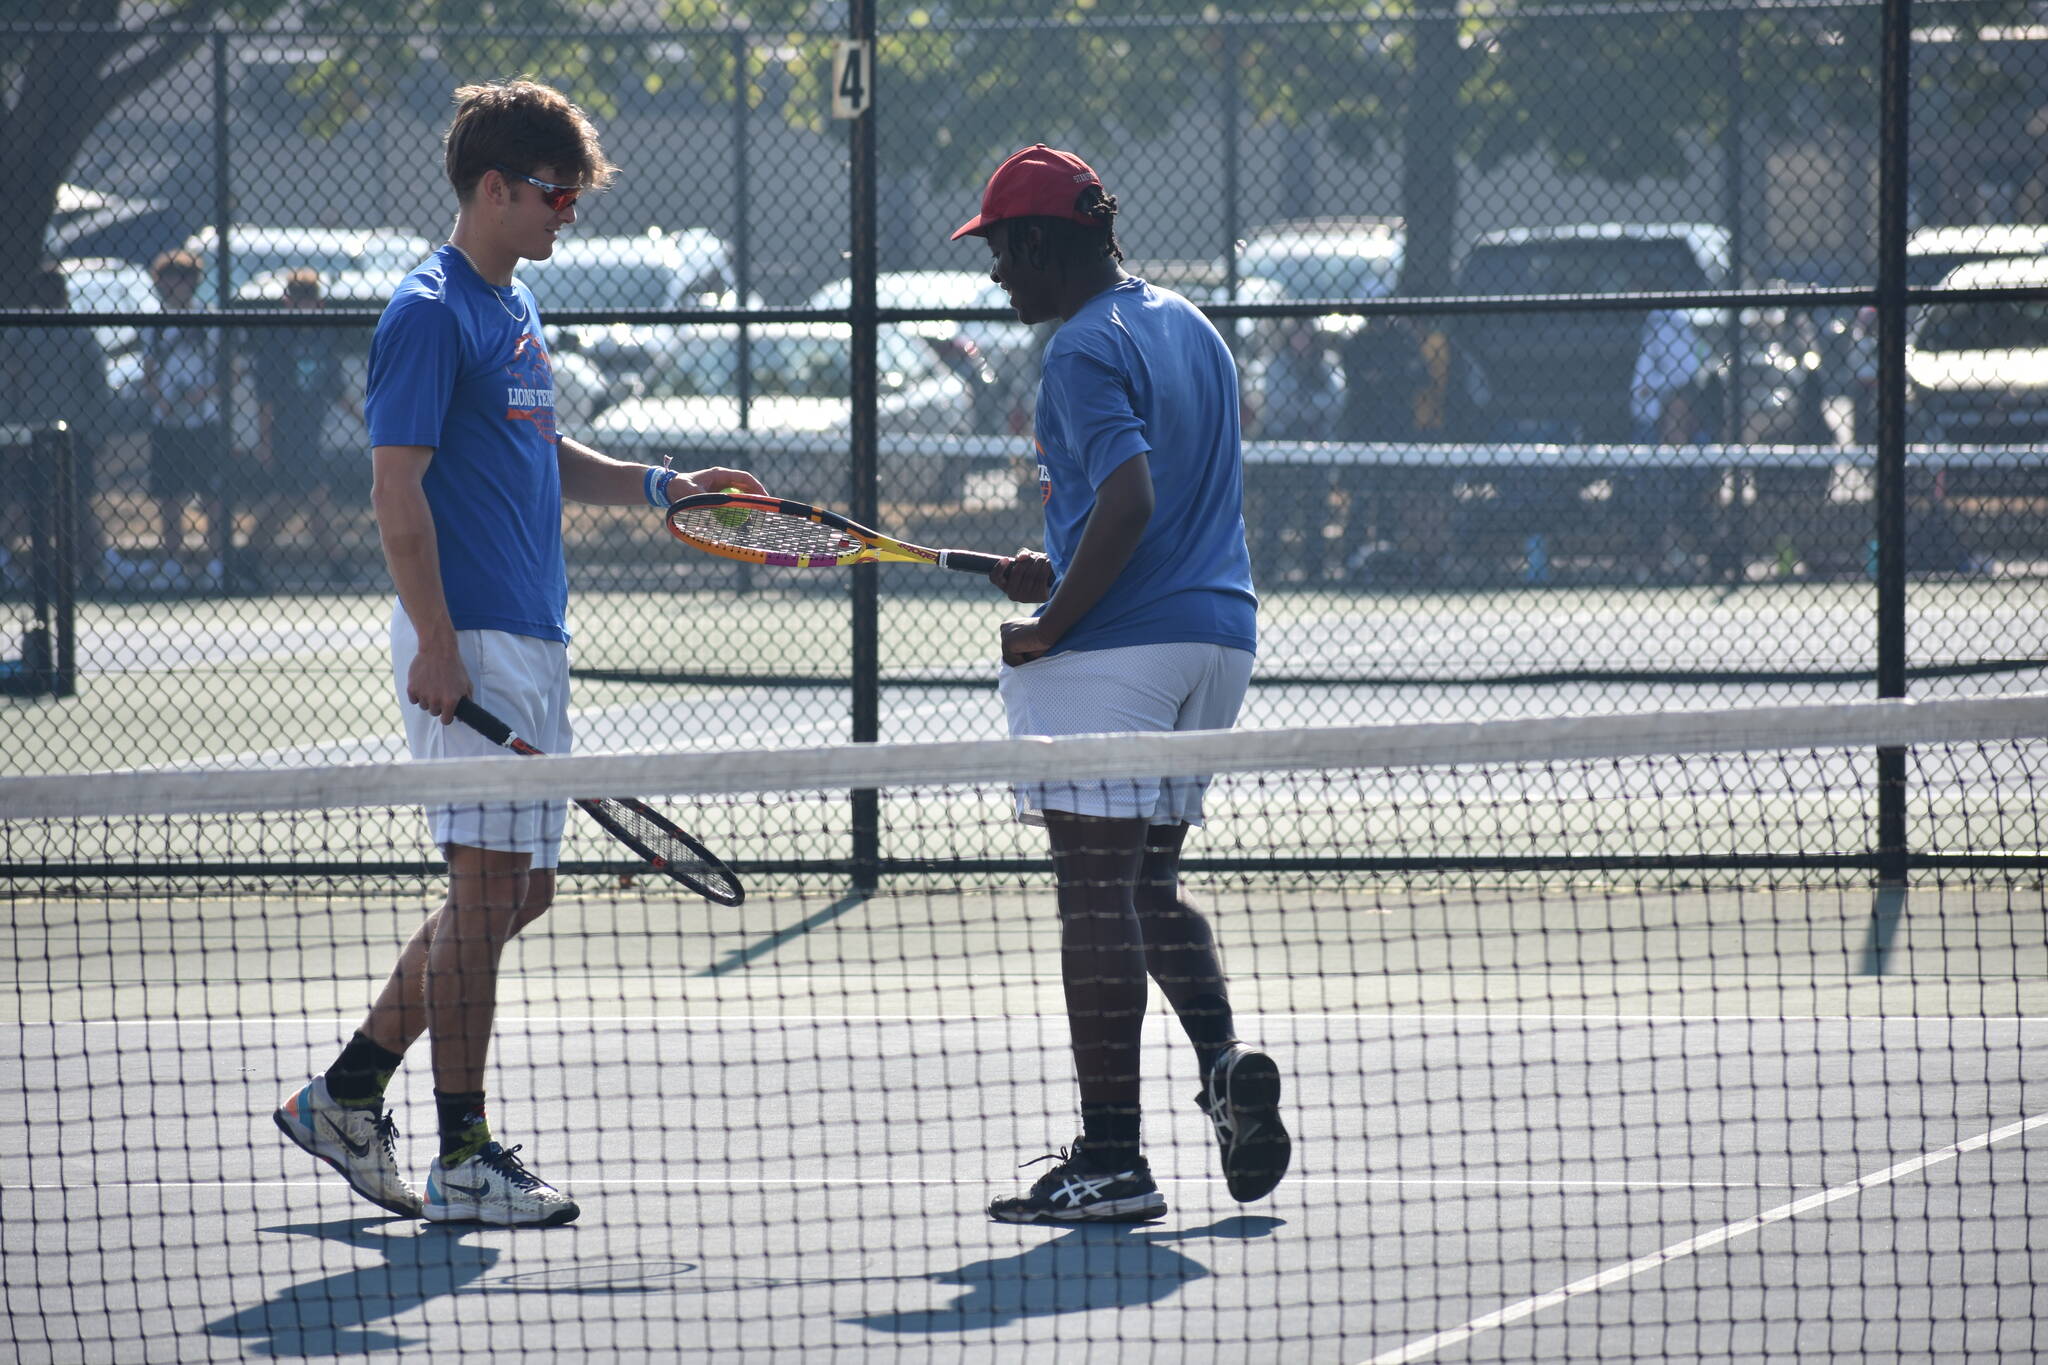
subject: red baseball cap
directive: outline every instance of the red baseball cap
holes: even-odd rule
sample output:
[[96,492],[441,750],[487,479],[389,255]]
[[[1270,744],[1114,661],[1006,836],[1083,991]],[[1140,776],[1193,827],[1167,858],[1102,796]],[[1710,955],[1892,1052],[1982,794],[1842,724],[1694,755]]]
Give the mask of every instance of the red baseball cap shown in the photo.
[[951,235],[951,241],[967,235],[985,235],[989,226],[1003,220],[1024,217],[1053,217],[1092,225],[1096,220],[1076,210],[1075,203],[1082,186],[1103,184],[1095,171],[1079,158],[1040,143],[1019,151],[1003,162],[989,179],[982,198],[981,211]]

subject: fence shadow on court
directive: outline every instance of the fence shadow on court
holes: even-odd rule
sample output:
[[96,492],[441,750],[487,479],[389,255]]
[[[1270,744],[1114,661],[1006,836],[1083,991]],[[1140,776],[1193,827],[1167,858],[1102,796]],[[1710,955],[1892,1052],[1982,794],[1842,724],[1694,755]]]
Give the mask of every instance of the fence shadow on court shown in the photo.
[[1210,1269],[1168,1244],[1199,1240],[1250,1240],[1272,1234],[1285,1220],[1266,1216],[1235,1215],[1198,1228],[1168,1229],[1110,1225],[1074,1228],[1012,1256],[978,1261],[928,1277],[936,1283],[964,1285],[968,1292],[943,1308],[874,1314],[846,1320],[882,1332],[943,1334],[987,1330],[1023,1319],[1137,1306],[1167,1299],[1187,1284],[1210,1277]]

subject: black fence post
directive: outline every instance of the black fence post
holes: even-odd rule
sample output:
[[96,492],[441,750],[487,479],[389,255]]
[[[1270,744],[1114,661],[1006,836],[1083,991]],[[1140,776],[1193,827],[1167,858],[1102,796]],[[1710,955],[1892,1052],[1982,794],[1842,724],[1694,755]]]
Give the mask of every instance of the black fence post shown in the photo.
[[47,689],[57,698],[70,697],[76,693],[76,591],[80,558],[79,535],[81,519],[79,503],[84,494],[78,477],[75,433],[68,423],[60,421],[35,433],[33,458],[37,466],[49,472],[52,554],[46,558],[51,570],[49,583],[53,618],[53,654]]
[[[751,212],[748,86],[747,63],[751,38],[746,31],[736,31],[730,36],[733,65],[733,169],[735,184],[733,251],[735,306],[743,311],[750,308],[749,298],[752,291],[752,269],[749,227]],[[750,426],[752,361],[750,353],[751,327],[743,316],[737,330],[735,389],[738,399],[739,425],[744,429]],[[743,571],[743,585],[751,586],[752,575]]]
[[[224,524],[218,528],[208,525],[208,534],[217,540],[223,592],[244,586],[235,547],[239,479],[230,475],[235,463],[235,438],[233,333],[224,325],[213,329],[214,375],[220,447],[212,456],[220,465],[213,478],[219,489],[214,508]],[[227,310],[238,306],[233,287],[231,229],[234,206],[231,172],[229,33],[217,31],[212,36],[212,123],[218,258],[216,307]],[[203,485],[204,471],[193,470],[189,477]],[[165,546],[166,558],[175,558],[178,546]]]
[[[1744,214],[1746,149],[1743,123],[1746,109],[1743,43],[1745,20],[1740,10],[1729,13],[1724,75],[1728,108],[1723,138],[1723,209],[1729,233],[1729,273],[1726,287],[1741,289],[1750,287],[1749,247]],[[1724,442],[1739,446],[1744,440],[1744,392],[1748,378],[1743,362],[1746,343],[1740,307],[1728,309],[1724,318],[1730,382],[1723,386],[1721,421]],[[1737,472],[1737,494],[1739,499],[1741,472]]]
[[[1879,216],[1877,287],[1878,338],[1876,496],[1877,583],[1876,660],[1879,698],[1903,698],[1906,694],[1906,344],[1907,314],[1906,239],[1910,164],[1911,0],[1884,0],[1881,29]],[[1864,954],[1864,971],[1875,976],[1886,970],[1894,937],[1904,913],[1907,872],[1907,753],[1902,747],[1878,749],[1877,835],[1879,864],[1876,903]]]
[[20,659],[0,667],[0,695],[34,695],[45,693],[61,698],[76,694],[75,611],[79,512],[72,432],[61,420],[47,427],[7,428],[0,447],[0,463],[28,462],[20,484],[26,495],[29,538],[29,618],[20,636]]
[[[1223,235],[1222,254],[1225,265],[1226,299],[1237,302],[1239,287],[1238,241],[1240,229],[1239,218],[1241,138],[1243,104],[1241,86],[1241,30],[1235,21],[1227,20],[1222,24],[1221,43],[1222,76],[1225,94],[1223,102]],[[1235,329],[1226,329],[1225,335],[1235,341]]]
[[[880,83],[874,60],[875,18],[872,0],[849,0],[849,37],[865,45],[870,86],[866,111],[850,120],[851,446],[852,518],[872,527],[878,521],[876,264],[877,154],[874,101]],[[879,586],[877,565],[865,564],[851,571],[852,741],[870,744],[879,738]],[[858,789],[851,796],[853,882],[856,889],[871,889],[877,885],[880,853],[878,792]]]

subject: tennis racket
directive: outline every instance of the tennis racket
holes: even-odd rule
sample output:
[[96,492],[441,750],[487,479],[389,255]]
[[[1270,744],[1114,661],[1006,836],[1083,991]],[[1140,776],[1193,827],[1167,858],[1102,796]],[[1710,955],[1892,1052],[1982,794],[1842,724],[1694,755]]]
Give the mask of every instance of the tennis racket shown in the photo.
[[[698,841],[645,803],[633,798],[579,798],[574,802],[614,837],[658,870],[708,899],[724,905],[739,905],[745,896],[743,888],[735,873]],[[543,752],[515,734],[502,720],[466,696],[457,703],[456,717],[492,742],[522,755],[538,755]]]
[[826,569],[872,562],[901,562],[931,565],[986,576],[1002,562],[999,556],[955,549],[933,549],[893,539],[830,511],[806,504],[767,496],[733,493],[709,493],[687,496],[668,506],[668,530],[678,539],[708,553],[746,562],[782,567]]

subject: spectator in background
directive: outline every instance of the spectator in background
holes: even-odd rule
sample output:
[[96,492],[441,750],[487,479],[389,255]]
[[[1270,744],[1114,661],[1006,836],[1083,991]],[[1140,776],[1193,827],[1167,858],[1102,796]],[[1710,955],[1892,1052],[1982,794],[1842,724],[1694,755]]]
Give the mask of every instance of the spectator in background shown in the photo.
[[[96,454],[111,403],[104,355],[90,327],[55,326],[8,329],[0,339],[0,424],[36,428],[62,421],[71,429],[77,517],[73,530],[74,562],[81,577],[97,566],[102,536],[92,500]],[[26,584],[26,567],[11,554],[11,543],[26,529],[19,516],[37,487],[24,455],[8,457],[7,483],[12,493],[0,519],[0,580],[13,587]],[[44,263],[35,273],[29,305],[51,312],[69,311],[67,278],[55,263]]]
[[1278,343],[1265,370],[1263,414],[1259,432],[1266,439],[1320,441],[1332,439],[1344,403],[1345,383],[1312,318],[1287,318],[1279,320]]
[[[1705,339],[1686,309],[1651,309],[1642,324],[1632,376],[1630,409],[1633,443],[1640,445],[1685,445],[1697,443],[1699,413],[1694,402],[1707,360]],[[1618,503],[1633,529],[1638,580],[1686,581],[1693,577],[1693,552],[1687,548],[1707,510],[1699,504],[1704,486],[1700,470],[1668,462],[1633,470],[1617,478]],[[1654,291],[1664,282],[1647,272],[1634,279],[1637,290]]]
[[1431,381],[1414,323],[1406,317],[1371,318],[1348,339],[1343,348],[1343,404],[1338,433],[1341,439],[1362,442],[1406,441],[1414,438],[1418,396]]
[[1491,394],[1482,370],[1463,346],[1457,343],[1441,320],[1433,324],[1416,324],[1420,335],[1418,351],[1423,383],[1414,395],[1414,423],[1416,439],[1426,441],[1457,441],[1479,439],[1486,434]]
[[[1421,337],[1413,320],[1404,315],[1368,319],[1343,343],[1344,401],[1338,424],[1338,438],[1348,442],[1406,442],[1418,438],[1417,413],[1423,407],[1430,380]],[[1383,462],[1339,457],[1337,483],[1343,527],[1338,543],[1348,549],[1341,571],[1350,578],[1369,578],[1369,560],[1392,541],[1390,493],[1398,485],[1406,487],[1405,472],[1391,469]]]
[[[207,327],[166,326],[149,330],[144,343],[143,386],[149,412],[149,490],[161,517],[160,558],[147,585],[172,592],[194,585],[216,590],[224,586],[226,561],[233,544],[226,499],[230,471],[219,383],[219,332]],[[202,271],[200,260],[187,250],[159,254],[151,266],[155,285],[166,312],[191,311]],[[198,500],[205,523],[206,559],[195,574],[183,564],[185,510],[189,501]]]
[[[1247,488],[1253,513],[1247,520],[1257,560],[1278,578],[1300,575],[1312,581],[1320,576],[1333,477],[1327,455],[1317,454],[1263,464],[1251,473]],[[1256,428],[1260,438],[1277,441],[1325,442],[1333,439],[1344,404],[1344,379],[1313,317],[1278,318],[1274,344],[1258,383],[1260,413]]]
[[[347,580],[347,567],[339,539],[330,487],[339,479],[355,478],[367,484],[368,468],[359,468],[325,438],[328,422],[338,403],[361,415],[345,392],[338,331],[333,327],[303,326],[260,330],[255,333],[254,379],[259,421],[257,482],[269,496],[250,538],[251,550],[264,555],[266,576],[276,579],[275,554],[282,534],[294,516],[302,514],[313,555],[309,573],[319,583],[332,587]],[[281,294],[285,309],[316,312],[325,306],[318,272],[302,267],[287,275]]]
[[[1639,444],[1685,443],[1691,439],[1692,414],[1685,395],[1699,377],[1705,361],[1703,337],[1687,311],[1680,309],[1655,309],[1648,314],[1642,327],[1632,378],[1631,402],[1632,440]],[[1655,289],[1656,280],[1638,281],[1638,289]]]

